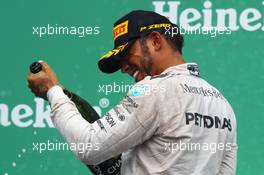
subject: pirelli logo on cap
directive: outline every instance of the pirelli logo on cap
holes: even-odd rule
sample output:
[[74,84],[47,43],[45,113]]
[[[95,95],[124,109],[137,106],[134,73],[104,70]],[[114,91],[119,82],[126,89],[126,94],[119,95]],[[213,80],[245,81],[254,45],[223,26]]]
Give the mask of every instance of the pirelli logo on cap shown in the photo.
[[113,31],[114,35],[114,40],[120,36],[125,34],[128,33],[128,20],[114,27]]

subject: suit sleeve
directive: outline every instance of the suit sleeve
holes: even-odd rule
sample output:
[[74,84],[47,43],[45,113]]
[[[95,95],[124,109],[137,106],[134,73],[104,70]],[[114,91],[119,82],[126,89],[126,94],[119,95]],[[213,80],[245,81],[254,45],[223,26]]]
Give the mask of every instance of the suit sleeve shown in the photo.
[[105,114],[102,118],[91,124],[84,120],[80,113],[78,111],[74,103],[65,95],[60,87],[56,86],[48,90],[48,97],[51,107],[51,118],[55,126],[70,145],[83,145],[72,150],[79,158],[83,162],[87,164],[94,165],[98,164],[121,153],[126,151],[131,148],[142,143],[153,135],[159,126],[159,121],[156,108],[156,94],[148,94],[144,93],[138,94],[134,94],[130,91],[118,105]]
[[237,137],[236,132],[237,134],[236,121],[234,117],[233,120],[233,124],[234,122],[233,128],[231,133],[233,133],[228,136],[228,143],[227,141],[228,147],[226,147],[222,161],[220,166],[220,170],[218,174],[221,175],[235,175],[236,173],[237,155],[237,147],[238,149],[237,142]]

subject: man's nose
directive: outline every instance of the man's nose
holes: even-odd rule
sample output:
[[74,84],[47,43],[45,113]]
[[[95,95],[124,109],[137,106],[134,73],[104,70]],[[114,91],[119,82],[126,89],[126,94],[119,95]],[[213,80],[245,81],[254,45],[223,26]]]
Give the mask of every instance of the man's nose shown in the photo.
[[125,64],[121,64],[121,72],[123,73],[127,73],[129,69],[129,65]]

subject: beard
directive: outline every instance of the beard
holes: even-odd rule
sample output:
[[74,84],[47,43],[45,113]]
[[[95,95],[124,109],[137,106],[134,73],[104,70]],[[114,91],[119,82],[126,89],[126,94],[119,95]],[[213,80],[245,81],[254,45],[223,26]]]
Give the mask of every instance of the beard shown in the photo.
[[145,55],[145,53],[143,57],[141,57],[140,62],[142,68],[145,73],[150,76],[152,71],[153,65],[153,60],[149,55]]
[[153,67],[153,59],[150,54],[149,49],[146,43],[146,40],[142,39],[144,40],[141,40],[141,44],[142,56],[140,59],[140,62],[142,70],[143,71],[148,75],[152,75],[151,74]]

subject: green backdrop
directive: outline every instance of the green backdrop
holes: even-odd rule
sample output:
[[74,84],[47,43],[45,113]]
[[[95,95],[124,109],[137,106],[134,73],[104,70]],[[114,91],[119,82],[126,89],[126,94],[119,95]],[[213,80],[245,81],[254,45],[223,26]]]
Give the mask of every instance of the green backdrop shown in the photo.
[[[99,85],[133,83],[132,79],[120,72],[110,75],[101,73],[97,67],[97,59],[113,47],[112,24],[119,18],[134,9],[139,9],[168,12],[179,21],[186,22],[186,18],[195,20],[189,23],[192,26],[212,22],[212,26],[237,26],[237,29],[230,34],[214,36],[200,34],[185,35],[184,59],[188,62],[195,62],[199,64],[202,76],[219,89],[231,103],[237,116],[238,130],[238,167],[237,174],[241,175],[252,174],[262,174],[264,153],[263,148],[264,140],[262,128],[264,121],[263,114],[264,104],[263,100],[264,94],[263,86],[264,76],[263,72],[264,58],[263,40],[264,20],[264,6],[262,1],[253,0],[239,1],[232,0],[204,1],[199,0],[179,1],[165,1],[119,0],[111,1],[103,0],[93,1],[83,0],[73,1],[51,0],[41,1],[37,0],[19,1],[10,0],[0,2],[0,126],[0,175],[49,174],[58,174],[71,175],[90,174],[85,166],[69,151],[58,150],[54,151],[45,151],[41,153],[33,148],[33,143],[50,142],[56,143],[63,141],[57,130],[53,128],[48,117],[49,110],[42,100],[35,98],[28,89],[26,79],[29,64],[36,60],[42,59],[48,62],[55,69],[61,83],[66,87],[77,93],[86,99],[102,114],[115,105],[125,93],[116,93],[106,94],[99,90]],[[37,35],[35,30],[49,25],[55,27],[73,27],[71,34]],[[87,35],[82,38],[81,30],[76,34],[76,27],[89,26]],[[223,18],[223,13],[231,13]],[[212,14],[212,19],[208,18],[208,13]]]

